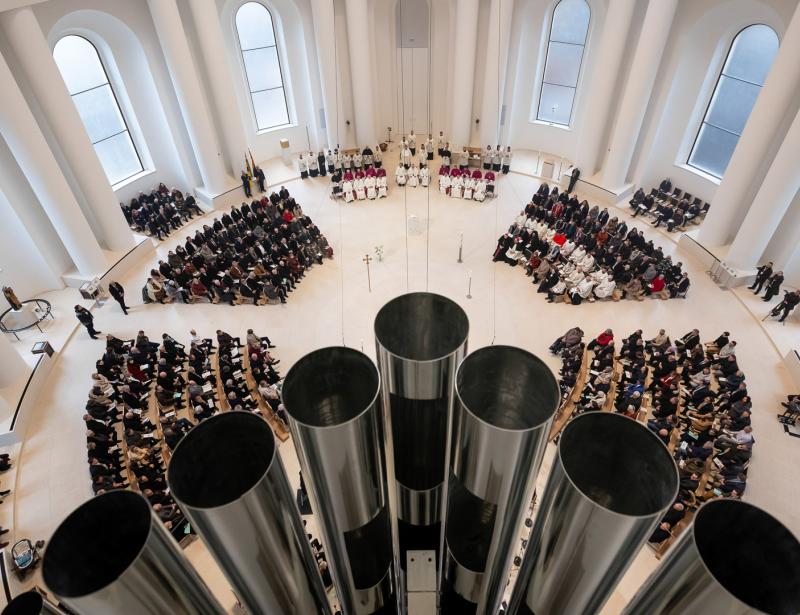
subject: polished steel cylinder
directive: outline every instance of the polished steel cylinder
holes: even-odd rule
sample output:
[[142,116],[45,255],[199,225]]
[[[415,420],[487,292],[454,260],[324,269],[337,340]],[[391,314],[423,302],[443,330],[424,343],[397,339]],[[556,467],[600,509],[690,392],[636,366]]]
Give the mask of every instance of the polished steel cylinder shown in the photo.
[[374,363],[363,353],[343,347],[330,347],[315,351],[301,358],[288,372],[283,385],[282,396],[312,507],[317,517],[338,597],[345,615],[364,615],[379,612],[394,612],[396,604],[395,578],[380,409],[380,378]]
[[225,612],[184,556],[179,547],[152,511],[149,503],[140,494],[129,491],[112,491],[88,500],[69,515],[55,531],[44,554],[42,570],[44,583],[64,604],[81,615],[162,615],[166,613],[193,615],[221,615]]
[[[453,301],[437,294],[420,292],[402,295],[388,302],[377,314],[374,326],[378,362],[382,380],[388,472],[394,483],[396,501],[395,514],[400,522],[412,527],[434,526],[443,520],[445,481],[453,421],[455,371],[466,354],[469,324],[466,312]],[[439,532],[433,532],[435,545],[413,545],[439,548]]]
[[525,350],[508,346],[490,346],[475,351],[466,357],[457,371],[453,444],[445,532],[446,549],[442,590],[443,613],[468,613],[495,614],[500,607],[511,563],[518,544],[524,517],[530,505],[553,418],[560,401],[558,384],[551,370],[538,358]]
[[633,559],[677,496],[678,488],[678,471],[672,456],[657,436],[643,425],[622,415],[603,412],[589,412],[576,417],[564,428],[536,517],[509,606],[509,614],[579,613],[589,615],[599,612]]
[[311,551],[285,470],[280,458],[272,429],[263,419],[249,412],[228,412],[219,414],[195,426],[178,444],[171,458],[168,470],[168,481],[172,494],[222,569],[241,603],[251,613],[268,613],[276,615],[313,614],[330,614],[330,608],[315,559]]
[[3,610],[1,615],[64,615],[64,612],[50,603],[37,591],[29,591],[19,595],[9,602]]
[[670,548],[660,566],[647,580],[624,611],[625,615],[739,615],[763,613],[777,615],[800,613],[800,542],[783,524],[766,512],[752,505],[736,500],[721,499],[711,501],[702,506],[696,514],[693,522]]

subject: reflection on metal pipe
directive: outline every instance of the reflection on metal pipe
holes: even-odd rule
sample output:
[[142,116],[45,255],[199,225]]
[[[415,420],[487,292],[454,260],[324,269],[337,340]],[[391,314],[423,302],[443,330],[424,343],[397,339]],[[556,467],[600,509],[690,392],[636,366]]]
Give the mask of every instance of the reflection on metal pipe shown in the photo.
[[588,412],[572,420],[564,429],[536,518],[509,607],[510,614],[582,613],[587,615],[599,612],[633,559],[678,493],[678,471],[673,458],[658,437],[643,425],[622,415],[603,412]]
[[539,358],[524,350],[508,346],[489,346],[469,354],[458,369],[456,381],[457,398],[445,539],[447,544],[442,593],[443,613],[496,613],[501,603],[513,555],[517,547],[524,516],[530,504],[553,417],[560,400],[558,383],[551,371]]
[[379,612],[395,612],[396,604],[391,527],[389,517],[380,407],[380,380],[376,367],[365,354],[343,347],[331,347],[314,351],[301,359],[288,371],[282,391],[283,401],[312,505],[318,519],[338,598],[346,615],[364,615]]
[[54,606],[49,602],[38,591],[29,591],[19,595],[6,605],[2,612],[2,615],[65,615],[62,610]]
[[113,491],[88,500],[69,515],[57,528],[44,554],[42,569],[45,584],[64,604],[81,615],[133,615],[175,613],[190,615],[222,615],[224,611],[181,552],[177,544],[151,510],[150,504],[139,494],[129,491]]
[[249,412],[227,412],[208,419],[192,429],[181,441],[173,453],[168,470],[168,481],[172,494],[194,526],[225,574],[243,605],[251,613],[268,613],[276,615],[313,614],[330,614],[330,609],[325,591],[299,515],[271,428],[263,419]]
[[448,466],[454,402],[454,382],[457,368],[466,353],[469,324],[465,311],[454,302],[442,296],[430,293],[410,293],[396,298],[386,304],[377,315],[374,324],[377,354],[384,396],[384,417],[388,474],[393,483],[393,509],[398,520],[402,550],[440,548],[446,471]]
[[778,615],[800,613],[800,543],[784,525],[761,509],[738,500],[714,500],[700,507],[692,523],[670,549],[660,566],[648,579],[624,611],[625,615],[717,615],[763,613]]

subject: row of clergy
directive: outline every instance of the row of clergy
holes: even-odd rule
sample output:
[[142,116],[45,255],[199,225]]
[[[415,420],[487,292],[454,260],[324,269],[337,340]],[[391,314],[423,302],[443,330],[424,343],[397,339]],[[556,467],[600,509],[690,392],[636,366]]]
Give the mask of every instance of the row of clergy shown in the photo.
[[456,198],[462,198],[468,200],[484,201],[488,193],[493,194],[494,190],[493,174],[491,179],[487,177],[474,177],[467,173],[452,176],[444,173],[440,173],[439,180],[439,190],[441,194]]
[[335,198],[343,198],[346,203],[356,200],[383,198],[387,197],[387,179],[385,170],[379,169],[377,173],[364,176],[363,172],[355,177],[350,173],[345,174],[343,181],[341,183],[335,182],[332,188],[332,196]]
[[298,162],[301,178],[324,176],[328,173],[332,174],[336,171],[374,167],[378,168],[382,167],[382,152],[379,145],[374,150],[368,146],[353,154],[347,153],[341,153],[336,149],[325,152],[321,151],[316,155],[312,152],[300,153]]
[[407,168],[404,164],[398,164],[395,173],[396,183],[400,186],[416,187],[420,185],[423,187],[428,187],[430,182],[430,172],[427,166],[424,165],[420,167],[413,165]]
[[[510,170],[510,166],[513,155],[510,145],[502,152],[499,145],[494,149],[489,145],[480,157],[476,154],[471,158],[479,163],[482,163],[484,170],[490,170],[507,174]],[[463,169],[468,167],[471,155],[465,146],[460,152],[451,152],[448,143],[441,154],[442,160],[442,164],[448,166],[458,166]]]

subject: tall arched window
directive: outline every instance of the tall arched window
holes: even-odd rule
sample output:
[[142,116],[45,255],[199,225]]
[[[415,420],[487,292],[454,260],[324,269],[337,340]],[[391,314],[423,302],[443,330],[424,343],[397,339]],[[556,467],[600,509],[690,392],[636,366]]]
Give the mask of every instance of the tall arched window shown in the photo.
[[61,74],[110,183],[115,185],[142,171],[143,166],[100,57],[93,44],[81,36],[69,35],[60,39],[54,47],[53,54]]
[[264,130],[289,124],[289,115],[273,21],[271,14],[265,6],[258,2],[247,2],[240,7],[236,14],[236,25],[251,99],[255,115],[258,130]]
[[566,126],[570,125],[573,105],[590,21],[590,9],[585,0],[561,0],[554,9],[547,49],[547,53],[537,110],[537,120]]
[[778,50],[779,42],[777,35],[769,26],[758,24],[743,29],[734,39],[693,145],[688,161],[689,165],[718,178],[723,176]]

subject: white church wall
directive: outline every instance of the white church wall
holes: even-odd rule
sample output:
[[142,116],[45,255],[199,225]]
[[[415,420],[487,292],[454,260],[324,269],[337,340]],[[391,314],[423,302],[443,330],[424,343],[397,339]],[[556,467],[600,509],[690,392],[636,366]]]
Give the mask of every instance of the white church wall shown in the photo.
[[800,244],[800,193],[798,193],[793,200],[788,210],[782,219],[763,255],[759,262],[771,260],[775,263],[776,269],[783,269],[787,284],[800,289],[800,250],[797,249]]
[[160,182],[188,190],[201,183],[200,176],[157,36],[145,2],[115,2],[111,0],[54,0],[35,6],[35,13],[52,47],[61,36],[68,34],[80,34],[96,45],[101,55],[145,168],[145,172],[115,189],[119,201],[127,201],[142,191],[148,192]]
[[[781,38],[796,3],[785,0],[772,0],[768,3],[751,0],[685,0],[680,4],[642,129],[637,150],[632,165],[634,183],[648,187],[654,186],[667,176],[675,185],[710,203],[719,185],[719,181],[696,171],[686,164],[695,138],[732,40],[741,29],[755,23],[764,23],[771,26]],[[764,160],[762,172],[766,171],[770,160]]]
[[[11,286],[22,301],[45,291],[63,287],[61,279],[46,262],[41,252],[4,194],[0,192],[0,252],[0,285]],[[0,310],[5,310],[8,306],[3,303]]]

